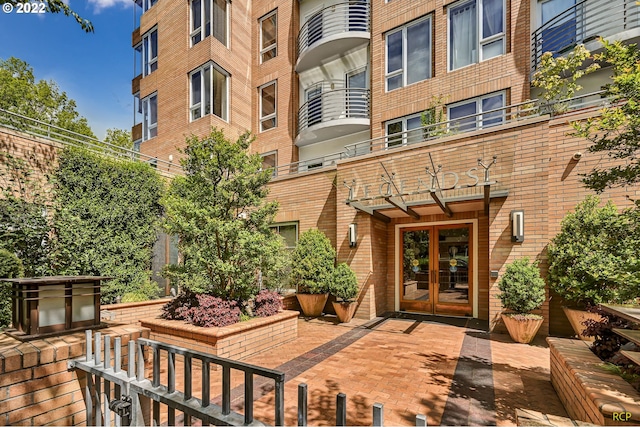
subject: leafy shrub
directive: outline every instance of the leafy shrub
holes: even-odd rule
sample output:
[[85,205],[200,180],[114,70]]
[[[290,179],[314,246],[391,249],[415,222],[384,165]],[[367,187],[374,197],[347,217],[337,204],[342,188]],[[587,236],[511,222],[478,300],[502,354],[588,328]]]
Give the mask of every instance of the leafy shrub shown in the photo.
[[343,301],[349,301],[357,297],[359,291],[357,278],[354,271],[345,263],[340,263],[334,270],[331,283],[329,289],[331,294]]
[[236,301],[226,301],[214,296],[203,294],[197,294],[190,291],[186,290],[164,306],[161,317],[168,320],[183,320],[197,326],[208,327],[221,327],[237,323],[240,319],[241,312]]
[[588,319],[583,322],[585,328],[584,335],[590,337],[594,337],[594,341],[590,349],[601,359],[608,362],[620,349],[620,347],[628,342],[626,339],[614,333],[612,329],[633,329],[633,324],[624,319],[611,314],[603,310],[597,306],[589,306],[587,311],[599,314],[602,318],[601,322],[593,319]]
[[564,299],[578,304],[593,305],[600,303],[622,303],[632,300],[640,294],[640,259],[637,255],[637,249],[640,242],[640,223],[637,210],[618,213],[614,204],[610,202],[599,208],[599,197],[591,196],[576,206],[575,212],[567,214],[562,221],[560,233],[553,238],[548,248],[549,266],[549,286]]
[[540,271],[536,262],[531,265],[527,257],[521,259],[517,259],[507,266],[506,270],[498,282],[498,287],[502,293],[499,296],[502,302],[503,307],[518,314],[524,314],[540,307],[545,299],[545,283],[540,275]]
[[66,147],[59,156],[59,166],[54,175],[56,211],[53,218],[55,237],[52,257],[55,267],[55,273],[69,275],[103,275],[115,278],[105,283],[102,290],[102,302],[108,303],[128,292],[137,292],[149,282],[153,246],[156,240],[156,229],[161,211],[160,201],[163,185],[161,178],[149,165],[134,161],[112,159],[77,148]]
[[320,294],[328,292],[331,280],[335,262],[336,253],[330,241],[324,233],[316,229],[312,229],[305,232],[301,235],[297,245],[293,252],[292,259],[292,271],[291,273],[292,281],[297,287],[298,293],[316,294]]
[[274,291],[264,289],[259,292],[256,296],[254,300],[254,307],[253,314],[258,317],[266,317],[271,316],[277,314],[279,310],[283,308],[282,300],[279,293]]
[[[19,258],[14,254],[4,249],[0,249],[0,278],[13,278],[22,277],[23,273],[23,267]],[[11,284],[4,282],[0,282],[0,327],[5,327],[10,324],[12,311],[11,306]]]

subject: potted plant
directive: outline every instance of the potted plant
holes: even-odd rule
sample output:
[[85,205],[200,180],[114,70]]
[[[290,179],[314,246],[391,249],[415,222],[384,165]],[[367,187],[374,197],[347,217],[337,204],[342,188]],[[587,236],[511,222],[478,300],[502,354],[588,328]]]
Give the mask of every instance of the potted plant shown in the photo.
[[292,283],[297,287],[297,297],[304,315],[308,317],[317,317],[321,315],[328,298],[328,292],[334,268],[336,253],[330,241],[325,234],[315,228],[301,234],[299,241],[292,255],[292,268],[291,275]]
[[329,289],[331,294],[335,296],[337,300],[332,304],[338,318],[341,323],[348,323],[353,317],[356,307],[356,303],[355,299],[359,291],[357,279],[354,271],[345,263],[338,264],[333,273],[333,278]]
[[567,303],[568,307],[563,308],[576,333],[583,339],[593,339],[583,336],[584,321],[590,318],[598,321],[602,318],[597,314],[584,311],[586,307],[603,303],[623,303],[634,299],[637,295],[640,278],[634,266],[637,252],[637,233],[638,227],[633,225],[636,221],[631,217],[632,212],[619,212],[613,203],[609,202],[601,207],[599,197],[590,196],[576,206],[575,212],[569,213],[562,220],[560,233],[553,238],[548,247],[550,288]]
[[540,307],[545,300],[545,283],[540,274],[537,262],[531,264],[528,258],[522,258],[514,261],[509,265],[497,284],[501,292],[500,297],[503,307],[510,311],[501,315],[512,339],[520,343],[529,343],[533,340],[543,321],[543,317],[529,312]]

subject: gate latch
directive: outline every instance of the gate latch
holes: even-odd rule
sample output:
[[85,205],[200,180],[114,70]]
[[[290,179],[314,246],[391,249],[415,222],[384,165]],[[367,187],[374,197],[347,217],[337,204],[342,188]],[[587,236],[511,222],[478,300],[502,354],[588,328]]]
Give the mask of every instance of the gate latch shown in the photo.
[[124,395],[119,399],[113,400],[109,403],[109,407],[111,411],[112,411],[122,418],[128,418],[131,414],[131,396]]

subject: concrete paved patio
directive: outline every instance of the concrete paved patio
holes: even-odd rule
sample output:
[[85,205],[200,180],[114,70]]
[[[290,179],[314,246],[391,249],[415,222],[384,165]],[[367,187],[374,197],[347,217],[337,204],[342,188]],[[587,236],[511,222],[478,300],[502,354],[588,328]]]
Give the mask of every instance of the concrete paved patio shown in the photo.
[[[530,345],[513,343],[507,335],[488,333],[474,327],[474,320],[420,316],[403,316],[406,318],[378,318],[367,322],[355,320],[348,324],[336,324],[335,318],[299,319],[299,338],[268,352],[244,360],[250,363],[286,372],[285,399],[286,425],[297,425],[297,385],[303,383],[308,384],[309,425],[335,425],[335,409],[336,395],[341,392],[347,395],[347,425],[372,425],[372,404],[384,404],[384,425],[415,425],[416,414],[426,414],[428,425],[514,425],[517,407],[563,417],[567,415],[549,380],[549,351],[543,338],[539,337]],[[255,418],[268,423],[274,423],[272,383],[255,382]],[[242,413],[244,406],[241,395],[243,377],[232,374],[232,396],[239,396],[231,402],[233,409]],[[219,372],[212,372],[211,396],[219,396],[214,401],[219,404],[220,383]]]

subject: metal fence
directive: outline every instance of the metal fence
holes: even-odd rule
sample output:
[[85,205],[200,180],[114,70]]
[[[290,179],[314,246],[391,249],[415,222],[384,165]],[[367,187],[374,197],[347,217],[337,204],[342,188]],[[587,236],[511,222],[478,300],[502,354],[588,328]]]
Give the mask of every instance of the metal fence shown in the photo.
[[333,120],[350,118],[361,119],[370,119],[370,113],[369,101],[370,93],[369,89],[359,88],[345,88],[323,92],[309,100],[301,106],[298,112],[298,125],[297,134],[299,134],[311,126]]

